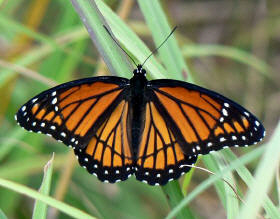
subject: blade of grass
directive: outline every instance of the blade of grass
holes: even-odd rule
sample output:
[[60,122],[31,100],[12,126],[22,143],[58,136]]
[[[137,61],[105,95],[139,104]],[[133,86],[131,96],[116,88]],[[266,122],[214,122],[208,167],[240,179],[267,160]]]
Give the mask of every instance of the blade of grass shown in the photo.
[[[104,16],[109,25],[116,37],[122,44],[133,56],[137,58],[141,64],[148,56],[152,52],[148,48],[143,42],[118,16],[118,15],[113,12],[104,2],[100,0],[96,0],[96,3],[100,11]],[[166,78],[167,74],[166,70],[163,67],[156,59],[153,55],[145,65],[145,69],[149,70],[149,75],[152,75],[153,78]]]
[[7,217],[1,209],[0,210],[0,219],[9,219]]
[[[48,160],[48,156],[30,156],[30,157],[19,159],[16,161],[6,162],[4,166],[3,164],[0,168],[0,177],[4,178],[13,179],[17,179],[23,177],[29,176],[33,174],[38,173],[40,172],[42,167]],[[58,168],[62,167],[65,161],[65,159],[67,155],[62,155],[58,154],[60,155],[56,155],[56,160],[54,164],[54,168]]]
[[34,31],[27,27],[14,21],[10,18],[7,17],[2,14],[0,14],[0,26],[4,27],[8,27],[14,31],[19,33],[23,33],[30,37],[31,38],[35,39],[40,42],[46,44],[48,44],[53,47],[57,49],[59,49],[60,48],[58,44],[57,44],[47,36],[44,35]]
[[[177,180],[175,180],[170,182],[166,185],[161,187],[164,193],[167,197],[167,199],[172,210],[183,198],[183,194],[182,194],[180,186]],[[186,218],[190,219],[194,218],[194,216],[191,212],[189,208],[184,208],[178,213],[177,218]]]
[[[53,167],[54,154],[53,153],[52,157],[47,163],[44,168],[44,173],[43,180],[41,186],[39,190],[40,194],[49,195],[51,184],[52,173]],[[33,219],[42,219],[46,218],[47,212],[47,205],[43,202],[36,200],[35,203],[32,216]]]
[[[269,198],[267,195],[264,200],[264,202],[263,206],[267,214],[270,218],[280,218],[279,211],[279,210],[273,203]],[[249,171],[244,165],[241,165],[235,169],[238,174],[247,185],[249,188],[254,180],[254,179],[250,172]],[[237,157],[231,150],[224,150],[220,153],[222,153],[224,158],[229,162],[232,162],[239,159]],[[266,144],[261,147],[266,148]]]
[[132,71],[129,64],[128,60],[125,58],[124,54],[121,50],[111,38],[109,34],[108,34],[103,26],[104,25],[108,26],[105,20],[100,12],[97,7],[95,1],[91,0],[86,1],[82,1],[72,0],[72,3],[75,9],[81,18],[81,19],[86,27],[91,38],[104,60],[110,71],[113,75],[117,75],[124,76]]
[[[17,59],[14,63],[15,65],[22,66],[26,66],[34,63],[45,57],[57,49],[49,45],[45,44],[43,45],[35,48],[24,54]],[[54,40],[59,44],[60,44],[61,48],[64,48],[71,43],[75,41],[83,39],[87,36],[85,32],[81,30],[80,26],[79,28],[75,29],[73,28],[72,32],[66,34],[58,37]],[[3,86],[8,80],[16,75],[16,72],[12,69],[5,69],[4,67],[4,69],[0,71],[0,86]]]
[[279,145],[280,141],[280,121],[278,124],[272,137],[267,146],[261,161],[260,162],[255,175],[255,180],[250,187],[249,192],[245,199],[245,203],[242,207],[241,211],[238,218],[255,219],[262,205],[266,195],[271,185],[275,172],[280,161],[280,149]]
[[[7,140],[3,139],[5,140],[0,139],[0,161],[4,159],[11,150],[16,146],[15,142],[11,140],[12,141]],[[23,137],[25,133],[23,132],[21,128],[16,128],[9,132],[8,135],[10,139],[21,139],[22,135]]]
[[[158,0],[152,0],[154,1],[146,0],[138,0],[138,3],[147,23],[152,34],[157,47],[166,37],[171,31],[165,14]],[[167,69],[168,73],[166,76],[167,77],[184,80],[186,73],[189,81],[192,82],[192,79],[189,68],[187,66],[181,53],[178,45],[173,34],[166,42],[158,51],[161,59]]]
[[211,176],[206,180],[204,181],[191,192],[174,208],[172,210],[165,219],[170,219],[176,216],[180,211],[185,206],[189,203],[198,195],[204,191],[208,188],[214,183],[218,180],[220,180],[223,176],[229,172],[234,170],[240,166],[250,162],[260,156],[261,156],[264,151],[264,147],[260,147],[251,152],[244,155],[238,159],[231,163],[231,165],[227,167],[220,172],[215,175]]
[[217,45],[200,45],[192,44],[190,45],[184,45],[182,48],[182,54],[186,57],[190,58],[191,57],[215,56],[227,57],[228,58],[234,59],[234,60],[248,65],[254,68],[264,75],[268,77],[271,71],[272,73],[272,69],[263,61],[259,59],[253,55],[247,52],[237,48],[227,46]]
[[41,194],[38,192],[25,186],[19,184],[5,179],[0,178],[0,186],[14,191],[21,194],[27,195],[27,196],[41,201],[51,206],[56,208],[68,215],[74,218],[79,218],[83,219],[86,218],[91,219],[95,219],[95,218],[78,209],[71,206],[62,202],[58,201],[57,200],[45,195]]

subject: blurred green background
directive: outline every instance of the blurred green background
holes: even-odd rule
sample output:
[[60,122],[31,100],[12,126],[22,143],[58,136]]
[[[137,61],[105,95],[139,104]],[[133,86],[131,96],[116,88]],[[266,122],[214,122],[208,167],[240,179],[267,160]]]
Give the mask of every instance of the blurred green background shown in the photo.
[[[14,119],[14,115],[20,106],[38,93],[56,84],[79,78],[100,75],[111,75],[92,42],[70,1],[66,0],[0,0],[0,178],[8,179],[37,190],[41,185],[44,166],[51,157],[52,152],[55,152],[54,169],[51,182],[50,195],[90,214],[99,218],[164,218],[170,210],[165,194],[160,187],[152,187],[137,181],[133,177],[125,182],[114,184],[105,184],[98,181],[96,177],[89,175],[84,169],[79,167],[73,157],[73,152],[61,144],[46,136],[27,132],[18,127]],[[278,122],[280,113],[280,52],[280,5],[278,0],[246,0],[216,1],[205,0],[187,1],[179,0],[159,1],[171,27],[178,25],[175,35],[189,70],[181,76],[186,79],[191,75],[198,84],[221,93],[239,103],[255,114],[263,123],[268,133],[264,142],[268,142]],[[137,2],[132,0],[108,0],[104,1],[148,46],[152,50],[155,46],[152,36]],[[216,185],[202,192],[188,206],[194,218],[212,218],[221,219],[227,217],[228,207],[223,204]],[[30,219],[34,206],[34,200],[0,186],[0,208],[8,218]],[[188,188],[189,192],[210,176],[204,172],[195,170]],[[279,175],[276,174],[269,194],[275,205],[279,210]],[[234,180],[241,196],[247,192],[247,186],[237,174]],[[66,215],[53,208],[48,209],[48,218],[70,218]],[[233,150],[239,156],[248,153],[261,145],[249,148]],[[258,165],[258,158],[246,166],[253,174]],[[151,78],[162,77],[154,73]],[[168,77],[172,79],[172,72],[168,72]],[[199,162],[198,166],[204,166],[204,162]],[[164,67],[164,60],[158,59]],[[123,73],[130,78],[130,72]],[[180,178],[181,185],[185,177]]]

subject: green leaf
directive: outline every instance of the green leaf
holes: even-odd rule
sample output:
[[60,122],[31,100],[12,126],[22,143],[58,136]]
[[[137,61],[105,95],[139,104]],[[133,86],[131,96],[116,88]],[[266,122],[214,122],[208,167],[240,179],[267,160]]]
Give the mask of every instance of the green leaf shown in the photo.
[[[40,193],[45,195],[49,195],[51,184],[51,180],[52,176],[53,166],[54,155],[53,153],[52,157],[45,166],[44,169],[44,173],[43,180],[41,186],[39,190]],[[35,219],[42,219],[46,218],[47,212],[47,205],[43,202],[36,200],[34,206],[32,218]]]
[[1,209],[0,210],[0,219],[9,219],[7,217]]
[[[270,218],[280,218],[279,211],[279,210],[273,203],[269,198],[267,195],[266,196],[264,199],[264,201],[263,206],[267,214]],[[241,165],[236,168],[236,171],[241,178],[247,185],[249,187],[251,187],[251,185],[254,180],[253,176],[251,174],[247,168],[243,165]],[[225,159],[229,162],[237,161],[238,159],[238,157],[230,150],[224,150],[220,152],[223,154],[224,159]],[[261,147],[266,148],[266,144]]]
[[125,76],[126,73],[131,72],[131,68],[129,68],[129,63],[121,50],[112,39],[105,29],[103,25],[110,29],[106,22],[106,21],[100,12],[94,0],[90,0],[84,1],[72,0],[72,3],[75,9],[80,16],[82,21],[86,27],[90,36],[109,69],[112,74],[115,75]]
[[[156,46],[160,45],[168,35],[172,31],[168,23],[167,18],[160,4],[160,1],[156,0],[151,1],[149,0],[138,0],[138,3],[148,26],[151,31]],[[175,38],[173,34],[158,51],[161,59],[164,64],[166,68],[168,73],[166,76],[168,78],[173,78],[183,80],[187,77],[188,81],[192,82],[192,78],[189,69],[186,64],[180,50]]]
[[[180,186],[177,180],[175,180],[168,183],[164,186],[162,186],[162,189],[164,193],[171,208],[172,208],[176,207],[179,202],[183,199],[183,194],[182,194]],[[177,218],[186,218],[190,219],[194,218],[194,217],[189,209],[185,207],[186,208],[182,208],[180,212],[178,213]]]
[[[261,209],[260,209],[270,188],[276,171],[280,160],[280,146],[279,148],[280,140],[280,122],[279,122],[271,139],[267,145],[266,149],[260,162],[255,175],[255,179],[251,185],[250,184],[250,189],[245,199],[245,201],[238,218],[243,219],[241,218],[252,219],[256,218]],[[280,212],[277,217],[280,218]]]
[[[116,37],[126,50],[127,49],[139,62],[139,64],[143,62],[151,53],[149,49],[143,42],[115,13],[101,0],[97,0],[96,3],[101,13],[102,13]],[[167,72],[165,68],[158,62],[153,55],[145,65],[145,67],[149,72],[148,76],[150,75],[154,78],[167,78]]]
[[206,45],[196,44],[193,44],[189,45],[184,45],[182,48],[182,54],[186,57],[190,58],[191,57],[215,56],[219,56],[233,59],[234,60],[248,65],[254,68],[264,75],[269,77],[269,73],[272,71],[271,69],[266,63],[250,53],[247,52],[237,48],[227,46],[217,45]]
[[[220,172],[215,174],[216,175],[211,176],[206,180],[204,181],[191,192],[174,208],[172,210],[165,219],[170,219],[176,216],[181,210],[183,208],[198,195],[204,191],[208,188],[214,183],[221,178],[226,174],[242,165],[246,164],[255,159],[263,153],[264,149],[263,147],[255,149],[251,152],[244,155],[233,162],[232,161],[231,165],[227,167]],[[210,155],[206,155],[204,156],[208,156]]]
[[67,215],[68,215],[74,218],[81,219],[87,218],[88,219],[95,219],[95,217],[93,217],[82,211],[69,205],[50,197],[46,195],[40,193],[34,190],[27,187],[11,181],[4,179],[0,178],[0,186],[28,196],[35,199],[43,202],[52,207],[56,208]]

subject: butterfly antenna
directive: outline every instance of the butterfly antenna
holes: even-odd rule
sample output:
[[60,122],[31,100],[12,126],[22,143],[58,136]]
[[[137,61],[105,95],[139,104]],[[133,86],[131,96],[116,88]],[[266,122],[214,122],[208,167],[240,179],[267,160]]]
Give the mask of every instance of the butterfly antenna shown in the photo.
[[165,43],[174,32],[177,28],[177,26],[175,26],[168,36],[166,38],[157,48],[152,51],[150,55],[146,58],[142,65],[143,67],[145,63],[154,53],[156,53],[159,48]]
[[121,50],[130,58],[137,68],[137,65],[133,58],[126,52],[116,40],[112,35],[111,33],[105,25],[103,25],[103,26],[108,33],[109,35]]

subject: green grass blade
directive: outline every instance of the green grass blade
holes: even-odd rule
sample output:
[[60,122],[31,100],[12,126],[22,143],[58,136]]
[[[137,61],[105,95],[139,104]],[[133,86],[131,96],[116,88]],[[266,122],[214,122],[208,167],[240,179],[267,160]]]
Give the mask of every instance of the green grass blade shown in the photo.
[[25,135],[21,128],[14,128],[9,134],[8,132],[9,139],[4,138],[0,138],[0,161],[4,159],[16,145],[14,140],[22,139],[20,138]]
[[[264,199],[264,201],[263,206],[265,210],[267,215],[271,218],[276,218],[280,219],[279,210],[273,203],[269,198],[267,195]],[[249,187],[251,187],[252,183],[254,180],[254,179],[250,172],[244,165],[241,165],[235,169],[238,174],[247,185]],[[222,153],[224,158],[229,162],[237,161],[238,159],[238,157],[230,150],[224,150],[220,153]],[[264,148],[267,146],[265,145],[261,146]]]
[[[220,180],[226,174],[234,170],[240,166],[250,162],[260,156],[261,156],[264,151],[264,148],[260,147],[262,148],[258,148],[251,152],[244,155],[237,160],[231,163],[231,165],[227,167],[220,172],[215,175],[211,176],[206,180],[204,181],[191,192],[174,208],[172,210],[165,219],[170,219],[176,216],[180,211],[183,208],[198,195],[204,191],[208,188],[218,180]],[[210,155],[206,155],[204,156],[208,156]]]
[[[44,58],[48,55],[56,50],[57,49],[53,47],[48,44],[44,44],[40,46],[33,49],[19,57],[14,63],[14,64],[21,66],[25,66],[30,65]],[[73,29],[71,35],[69,32],[65,35],[58,37],[57,36],[56,42],[59,43],[61,48],[64,48],[71,43],[85,38],[86,37],[86,33],[79,28],[75,29]],[[16,73],[13,69],[5,68],[7,67],[3,65],[4,69],[0,69],[0,87],[16,75]],[[1,67],[1,62],[0,65]]]
[[[53,153],[52,157],[45,166],[44,169],[44,173],[43,180],[41,186],[39,190],[40,193],[45,195],[49,195],[51,184],[51,180],[52,176],[53,166],[54,155]],[[36,200],[35,205],[33,211],[32,219],[42,219],[46,218],[47,212],[47,205],[43,202]]]
[[81,219],[87,218],[88,219],[95,219],[95,217],[93,217],[80,210],[69,205],[47,196],[27,187],[11,181],[4,179],[0,178],[0,186],[12,190],[21,194],[25,195],[43,202],[52,207],[56,208],[67,215],[68,215],[74,218]]
[[[167,198],[169,204],[171,208],[171,209],[177,206],[183,198],[183,194],[182,194],[180,186],[177,180],[175,180],[170,182],[164,186],[162,186],[162,189]],[[188,208],[184,207],[186,208],[180,209],[182,210],[178,213],[177,218],[186,218],[190,219],[194,218],[193,214],[191,212]]]
[[3,27],[8,27],[14,31],[16,32],[23,33],[32,38],[35,39],[40,42],[46,44],[48,44],[53,47],[57,49],[59,49],[60,48],[58,44],[57,44],[52,40],[48,37],[44,35],[39,33],[32,30],[27,27],[23,26],[22,24],[18,23],[10,18],[7,17],[1,14],[0,15],[0,27],[5,28]]
[[[236,195],[234,192],[231,187],[229,187],[227,183],[223,181],[216,181],[214,185],[221,201],[227,213],[227,215],[226,213],[228,219],[233,218],[235,218],[239,208],[238,199],[237,200]],[[222,171],[225,167],[225,163],[222,162],[221,154],[219,153],[213,153],[215,154],[211,154],[208,156],[203,156],[203,160],[205,164],[209,170],[215,173],[218,173]],[[232,187],[236,187],[232,173],[228,172],[230,173],[226,173],[223,177],[226,181],[230,183]]]
[[270,187],[280,160],[280,149],[279,145],[280,141],[280,122],[279,122],[271,139],[267,145],[265,152],[256,171],[255,180],[250,187],[249,192],[245,199],[245,203],[242,207],[240,214],[238,218],[242,219],[243,218],[249,219],[253,219],[257,217],[258,212],[259,212],[268,191]]
[[9,219],[7,217],[1,209],[0,210],[0,219]]
[[270,72],[272,72],[271,68],[266,63],[250,53],[247,52],[237,48],[227,46],[217,45],[206,45],[196,44],[192,44],[190,45],[186,45],[182,47],[182,54],[186,57],[188,58],[193,57],[214,56],[218,56],[230,58],[234,60],[245,64],[250,66],[254,68],[261,73],[266,76],[269,76]]
[[[102,13],[109,25],[116,37],[127,50],[141,63],[152,53],[148,48],[143,42],[115,13],[101,0],[97,0],[96,3],[101,13]],[[145,65],[145,69],[149,70],[148,75],[150,75],[154,78],[166,78],[167,74],[166,70],[163,67],[156,59],[153,55]]]
[[[98,9],[94,0],[82,1],[72,0],[72,3],[78,14],[80,15],[81,19],[86,27],[90,36],[104,60],[110,71],[113,75],[117,75],[124,76],[133,70],[128,66],[130,66],[128,61],[121,50],[112,39],[103,26],[106,25],[106,21]],[[110,27],[106,26],[110,29]]]
[[[163,41],[168,35],[172,31],[168,23],[167,18],[160,4],[160,1],[156,0],[151,1],[149,0],[138,0],[138,3],[153,36],[156,46],[160,45]],[[181,80],[185,79],[185,75],[187,74],[188,79],[191,83],[192,79],[189,69],[186,64],[180,50],[175,38],[173,34],[158,51],[161,59],[167,69],[168,73],[166,77],[177,79],[181,79]]]

